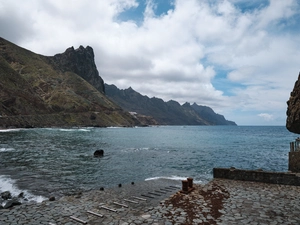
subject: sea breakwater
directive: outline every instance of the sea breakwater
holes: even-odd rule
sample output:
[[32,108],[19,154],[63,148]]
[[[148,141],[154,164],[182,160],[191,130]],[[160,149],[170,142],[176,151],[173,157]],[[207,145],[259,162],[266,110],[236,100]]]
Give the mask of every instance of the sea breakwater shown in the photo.
[[261,182],[265,183],[276,184],[291,185],[300,186],[300,178],[298,174],[297,173],[287,172],[278,172],[264,171],[259,169],[257,170],[247,170],[237,169],[233,167],[229,168],[214,168],[213,170],[213,174],[214,178],[229,179],[233,180],[248,181]]

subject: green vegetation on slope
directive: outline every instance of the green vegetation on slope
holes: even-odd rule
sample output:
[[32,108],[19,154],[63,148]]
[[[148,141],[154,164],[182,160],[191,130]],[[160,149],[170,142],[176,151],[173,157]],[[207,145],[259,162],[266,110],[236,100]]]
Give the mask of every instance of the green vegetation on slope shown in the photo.
[[[17,46],[1,38],[0,39],[0,127],[7,127],[11,126],[22,127],[69,126],[132,126],[138,124],[137,120],[111,101],[102,93],[80,76],[72,71],[62,71],[56,68],[51,62],[50,57],[39,55]],[[89,65],[95,61],[84,62],[92,69],[97,68]],[[90,74],[98,74],[98,71],[86,71]]]

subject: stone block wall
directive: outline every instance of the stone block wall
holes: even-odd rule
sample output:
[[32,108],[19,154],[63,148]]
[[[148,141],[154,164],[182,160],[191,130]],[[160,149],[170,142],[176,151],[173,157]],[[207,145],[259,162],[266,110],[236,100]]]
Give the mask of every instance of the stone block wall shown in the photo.
[[300,151],[292,151],[290,152],[289,153],[289,161],[288,170],[293,172],[297,172],[296,173],[300,172]]
[[272,172],[257,170],[244,170],[232,168],[214,168],[213,171],[213,177],[216,178],[228,179],[246,181],[250,181],[268,183],[276,184],[293,185],[300,186],[300,177],[298,177],[297,173],[285,172]]

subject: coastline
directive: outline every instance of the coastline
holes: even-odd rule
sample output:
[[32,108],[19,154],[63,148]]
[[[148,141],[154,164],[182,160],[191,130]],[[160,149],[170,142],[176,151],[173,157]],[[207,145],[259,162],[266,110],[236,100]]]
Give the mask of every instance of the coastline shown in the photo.
[[[83,224],[71,218],[72,216],[86,222],[91,225],[98,224],[114,225],[119,224],[125,225],[136,224],[169,225],[176,224],[196,225],[209,224],[299,224],[300,220],[299,216],[300,208],[298,204],[300,198],[298,194],[300,190],[300,186],[283,185],[244,181],[240,181],[221,179],[215,179],[204,185],[194,184],[195,190],[188,194],[183,194],[179,192],[180,187],[180,182],[160,179],[156,180],[146,181],[135,184],[128,184],[104,190],[94,190],[70,196],[65,196],[55,201],[45,201],[41,203],[16,206],[11,209],[1,210],[0,223],[4,225],[21,224]],[[102,218],[86,212],[91,211],[95,213],[103,215]],[[149,192],[158,194],[148,198],[141,195],[151,195]],[[146,199],[146,201],[136,199],[134,200],[133,196]],[[129,202],[125,202],[124,199],[130,199],[138,203]],[[123,204],[129,207],[115,205],[114,202]],[[103,207],[116,210],[111,212]],[[169,191],[167,192],[165,187],[169,187]],[[155,192],[159,190],[164,193]]]
[[[83,224],[71,218],[71,216],[91,225],[100,224],[111,225],[120,224],[124,225],[135,224],[169,225],[176,224],[194,225],[230,224],[299,224],[300,220],[299,216],[300,208],[298,204],[300,198],[298,194],[300,191],[300,186],[270,184],[255,182],[220,179],[215,179],[204,185],[194,184],[195,190],[188,194],[184,194],[179,191],[181,182],[161,179],[141,182],[136,184],[128,184],[103,190],[94,190],[80,193],[70,196],[65,196],[55,201],[45,201],[41,203],[32,203],[14,207],[10,209],[1,210],[0,223],[4,225],[21,224]],[[103,217],[101,217],[88,213],[88,211],[103,215]],[[131,200],[133,202],[127,202],[123,199]],[[122,206],[114,204],[119,202]],[[153,196],[151,198],[145,196],[145,195]],[[111,211],[107,209],[116,210]]]

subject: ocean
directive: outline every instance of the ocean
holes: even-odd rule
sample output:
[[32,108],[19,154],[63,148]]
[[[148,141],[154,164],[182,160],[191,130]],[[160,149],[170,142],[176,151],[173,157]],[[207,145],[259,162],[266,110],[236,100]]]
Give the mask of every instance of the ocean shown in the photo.
[[[165,178],[182,180],[188,177],[193,177],[195,183],[206,183],[213,178],[212,171],[214,167],[233,167],[241,169],[261,169],[269,171],[287,171],[288,161],[289,143],[297,138],[296,134],[291,133],[283,126],[156,126],[152,127],[120,128],[75,128],[71,129],[49,128],[23,129],[0,130],[0,193],[4,191],[11,191],[15,196],[24,191],[26,197],[30,200],[39,202],[51,196],[60,196],[80,190],[98,189],[102,187],[113,187],[123,183],[139,182],[149,179]],[[104,157],[100,158],[93,157],[93,152],[98,149],[104,149]]]

